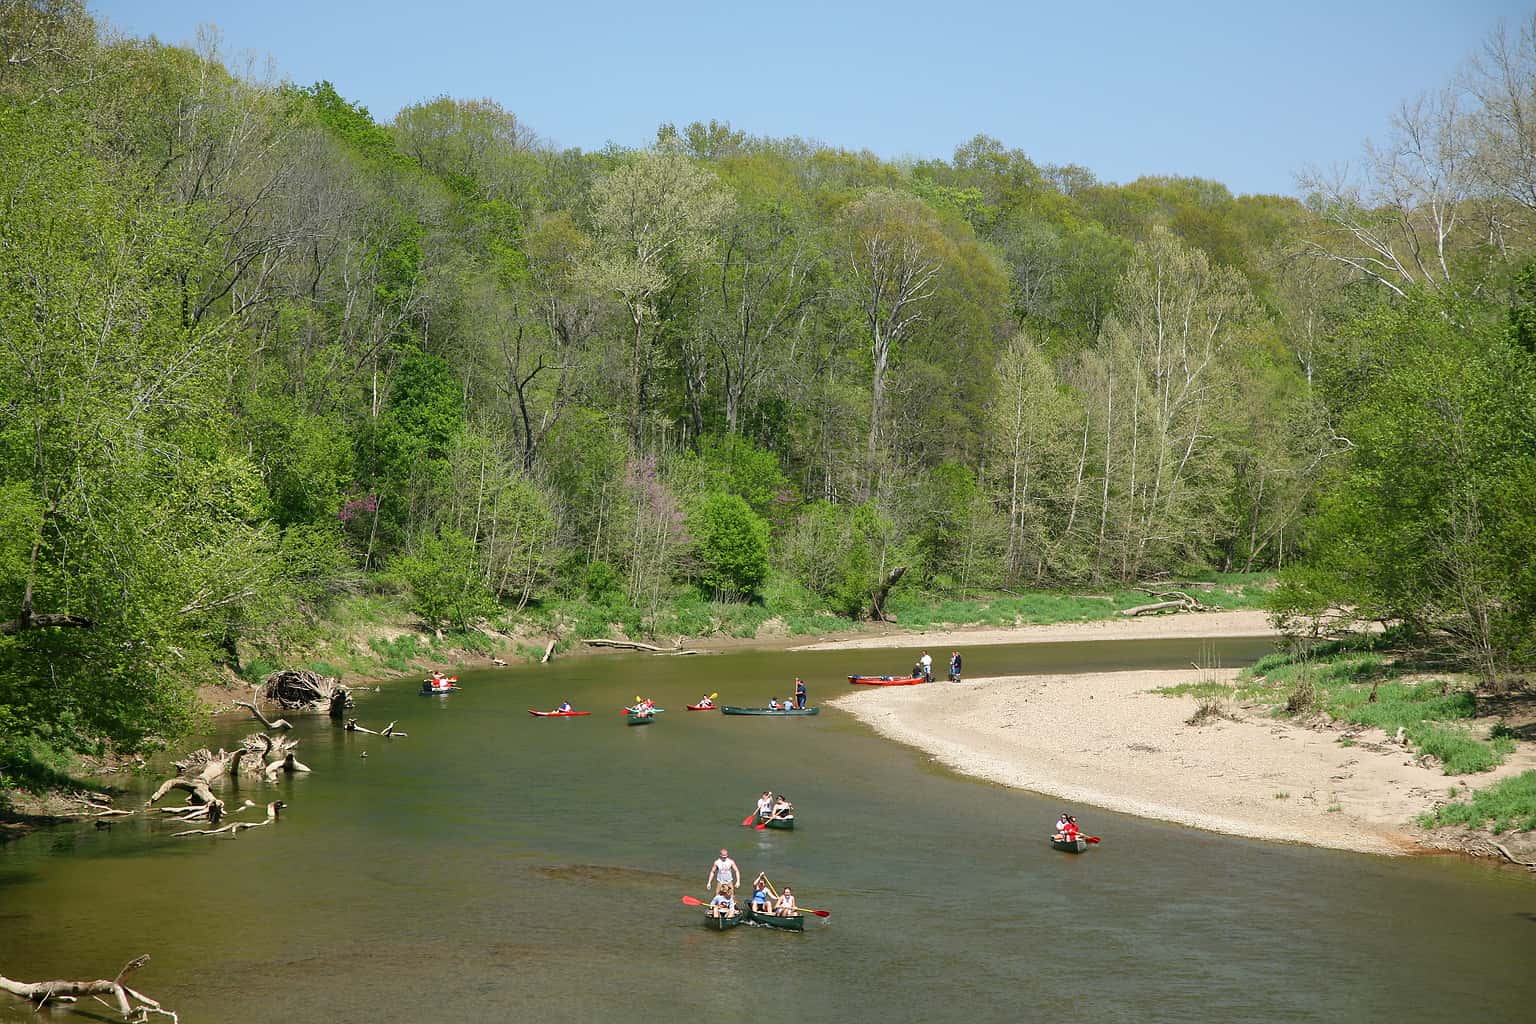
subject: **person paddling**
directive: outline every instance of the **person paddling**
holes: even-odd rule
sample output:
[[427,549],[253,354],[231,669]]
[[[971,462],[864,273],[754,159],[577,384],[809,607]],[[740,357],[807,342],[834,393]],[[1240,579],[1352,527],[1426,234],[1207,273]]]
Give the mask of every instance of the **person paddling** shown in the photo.
[[710,917],[734,917],[738,913],[734,898],[734,887],[727,883],[722,883],[710,903]]
[[706,695],[700,699],[695,706],[701,708],[710,708],[714,707],[712,698],[708,695]]
[[563,701],[555,710],[556,713],[568,713],[573,711],[573,706],[567,701]]
[[774,802],[773,794],[769,791],[764,791],[761,795],[757,802],[756,809],[756,813],[759,819],[766,819],[772,814]]
[[795,683],[795,705],[796,709],[805,709],[807,698],[807,689],[802,679],[796,676]]
[[771,898],[765,876],[760,875],[754,885],[750,906],[752,910],[764,913],[769,913],[771,909]]
[[794,916],[797,912],[797,905],[790,886],[785,886],[781,893],[777,902],[776,911],[777,916],[784,917]]

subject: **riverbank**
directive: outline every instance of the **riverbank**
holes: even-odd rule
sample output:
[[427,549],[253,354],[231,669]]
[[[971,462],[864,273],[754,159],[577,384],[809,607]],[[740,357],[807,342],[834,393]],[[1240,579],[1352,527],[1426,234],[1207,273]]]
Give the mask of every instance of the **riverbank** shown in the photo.
[[[973,645],[987,645],[1032,642],[1059,642],[1151,639],[1280,636],[1266,612],[1257,610],[1227,611],[1023,625],[1007,628],[956,627],[951,629],[910,631],[895,627],[880,633],[819,640],[793,646],[792,651],[852,650],[926,647],[938,651]],[[947,660],[936,656],[937,663]]]
[[[1193,670],[1094,673],[973,679],[963,683],[870,690],[832,700],[884,736],[920,749],[955,770],[1005,785],[1058,797],[1073,805],[1089,805],[1233,835],[1375,854],[1395,855],[1462,845],[1443,835],[1430,835],[1410,824],[1415,816],[1443,803],[1454,780],[1422,762],[1378,730],[1363,731],[1341,745],[1342,733],[1304,728],[1249,709],[1230,709],[1236,720],[1212,717],[1199,726],[1188,724],[1198,705],[1193,696],[1168,696],[1151,691],[1191,681]],[[1526,744],[1499,769],[1475,776],[1478,788],[1536,766],[1536,750]],[[1231,682],[1236,670],[1201,671],[1202,682]],[[1078,810],[1087,831],[1096,831],[1091,814]]]

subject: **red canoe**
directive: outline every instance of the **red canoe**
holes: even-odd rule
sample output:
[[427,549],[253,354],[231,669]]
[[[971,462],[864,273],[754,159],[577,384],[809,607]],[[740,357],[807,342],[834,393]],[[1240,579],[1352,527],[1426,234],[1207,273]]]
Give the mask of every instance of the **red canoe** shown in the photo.
[[538,717],[578,717],[590,715],[592,712],[584,711],[540,711],[529,709],[528,714]]
[[856,676],[852,675],[847,678],[851,684],[895,686],[893,685],[911,685],[923,683],[927,681],[922,677]]
[[714,705],[686,705],[686,710],[693,711],[711,711],[718,710],[718,706]]

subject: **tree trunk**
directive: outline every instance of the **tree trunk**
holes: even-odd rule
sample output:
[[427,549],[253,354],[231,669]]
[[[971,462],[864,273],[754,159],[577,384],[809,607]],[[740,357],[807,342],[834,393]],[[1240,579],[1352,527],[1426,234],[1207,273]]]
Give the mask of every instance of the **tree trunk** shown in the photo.
[[889,571],[874,592],[868,616],[875,621],[888,621],[885,615],[884,608],[885,602],[891,589],[904,575],[907,570],[908,566],[897,566]]

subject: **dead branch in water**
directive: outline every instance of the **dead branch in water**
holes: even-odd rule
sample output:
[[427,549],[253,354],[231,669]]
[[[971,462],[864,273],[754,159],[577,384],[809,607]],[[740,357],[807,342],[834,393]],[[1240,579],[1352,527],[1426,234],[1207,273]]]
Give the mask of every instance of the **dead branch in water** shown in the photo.
[[[145,1022],[150,1014],[166,1016],[176,1023],[179,1019],[175,1012],[164,1009],[159,1002],[130,987],[126,982],[128,976],[148,963],[151,958],[146,954],[127,963],[112,980],[59,980],[36,982],[22,982],[0,975],[0,990],[37,1003],[34,1013],[49,1002],[72,1003],[82,996],[92,996],[115,1008],[125,1021]],[[103,996],[111,997],[111,1004],[99,998]]]
[[[255,703],[237,700],[232,702],[235,706],[244,707],[250,710],[266,729],[292,729],[292,724],[283,718],[279,718],[275,720],[268,719]],[[253,688],[253,697],[257,694]]]
[[[243,830],[269,825],[278,819],[280,811],[287,806],[283,801],[273,801],[266,805],[266,819],[258,822],[234,822],[225,826],[208,829],[195,829],[174,833],[171,837],[184,837],[200,835],[210,835],[228,834],[233,837]],[[245,807],[256,806],[247,800]]]

